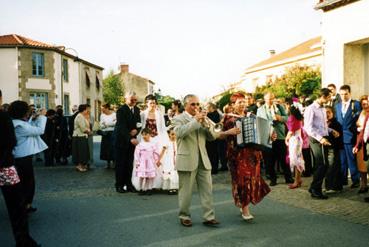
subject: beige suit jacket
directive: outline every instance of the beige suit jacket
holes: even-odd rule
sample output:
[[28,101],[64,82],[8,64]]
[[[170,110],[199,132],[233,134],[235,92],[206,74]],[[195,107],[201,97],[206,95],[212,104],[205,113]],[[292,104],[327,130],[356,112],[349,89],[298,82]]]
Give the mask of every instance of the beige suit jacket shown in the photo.
[[205,169],[211,170],[211,164],[209,160],[205,145],[206,141],[207,140],[211,141],[216,139],[217,135],[212,128],[208,129],[203,127],[197,120],[193,118],[188,114],[184,112],[173,119],[172,122],[177,138],[177,146],[176,163],[176,167],[178,171],[193,171],[197,169],[199,164],[200,157],[204,165]]

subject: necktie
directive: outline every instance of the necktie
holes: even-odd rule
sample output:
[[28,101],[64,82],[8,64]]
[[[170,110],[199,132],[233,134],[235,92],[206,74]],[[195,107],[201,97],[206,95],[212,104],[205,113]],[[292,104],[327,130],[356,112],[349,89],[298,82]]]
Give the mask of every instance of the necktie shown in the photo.
[[342,115],[344,116],[346,114],[348,106],[348,103],[346,102],[344,103],[343,104]]

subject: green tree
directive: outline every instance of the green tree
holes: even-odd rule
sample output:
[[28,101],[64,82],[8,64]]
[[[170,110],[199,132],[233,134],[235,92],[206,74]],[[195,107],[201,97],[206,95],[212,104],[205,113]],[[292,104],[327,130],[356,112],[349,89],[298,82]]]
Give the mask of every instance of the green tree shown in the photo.
[[113,71],[114,70],[111,70],[108,75],[103,81],[103,97],[105,102],[114,105],[119,105],[123,103],[124,101],[124,89],[123,84],[119,75],[115,75]]
[[272,82],[260,87],[257,87],[255,91],[255,98],[261,97],[266,91],[270,91],[274,93],[276,97],[282,97],[282,98],[295,96],[304,96],[308,97],[317,93],[321,87],[321,73],[319,69],[314,69],[310,67],[306,66],[298,66],[298,65],[286,69],[285,74],[277,78]]
[[166,111],[170,108],[172,103],[175,99],[175,98],[169,95],[162,95],[161,91],[159,88],[158,91],[154,93],[155,98],[156,97],[158,104],[163,105],[165,107],[165,111]]

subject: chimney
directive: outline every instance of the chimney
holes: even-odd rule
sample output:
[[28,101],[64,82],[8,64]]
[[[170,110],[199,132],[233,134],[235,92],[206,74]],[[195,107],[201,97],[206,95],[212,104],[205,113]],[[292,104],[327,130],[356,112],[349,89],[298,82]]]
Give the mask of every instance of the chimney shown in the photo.
[[128,73],[129,71],[129,65],[127,64],[122,64],[121,63],[120,68],[121,73]]
[[269,50],[270,55],[271,57],[275,55],[276,53],[277,52],[273,49],[271,50]]

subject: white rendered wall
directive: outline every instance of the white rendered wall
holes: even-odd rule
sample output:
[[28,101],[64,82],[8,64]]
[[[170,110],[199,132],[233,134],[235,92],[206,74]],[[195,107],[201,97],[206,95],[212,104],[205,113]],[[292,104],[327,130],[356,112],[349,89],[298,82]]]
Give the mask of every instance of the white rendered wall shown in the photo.
[[[250,73],[245,75],[241,87],[248,92],[254,92],[256,87],[256,86],[260,86],[265,85],[269,76],[272,75],[272,77],[273,81],[276,77],[279,77],[284,74],[289,67],[292,67],[297,65],[304,66],[320,67],[320,66],[322,62],[322,56],[320,55],[315,57],[314,57],[302,60],[302,61],[285,64],[282,65],[269,68]],[[258,78],[257,82],[253,79]]]
[[324,55],[322,70],[323,87],[330,83],[335,83],[338,87],[344,83],[344,44],[350,43],[364,39],[369,38],[369,0],[361,0],[327,12],[322,13],[322,32]]
[[[78,105],[82,103],[82,100],[80,96],[82,94],[80,91],[80,83],[79,66],[80,62],[75,62],[74,60],[70,58],[65,57],[63,58],[68,60],[68,82],[64,81],[63,85],[64,93],[65,94],[69,95],[70,103],[70,108],[74,105]],[[71,108],[70,111],[71,113]]]
[[0,51],[0,88],[2,91],[3,99],[3,103],[10,103],[15,100],[19,100],[18,87],[18,56],[16,48],[1,48]]

